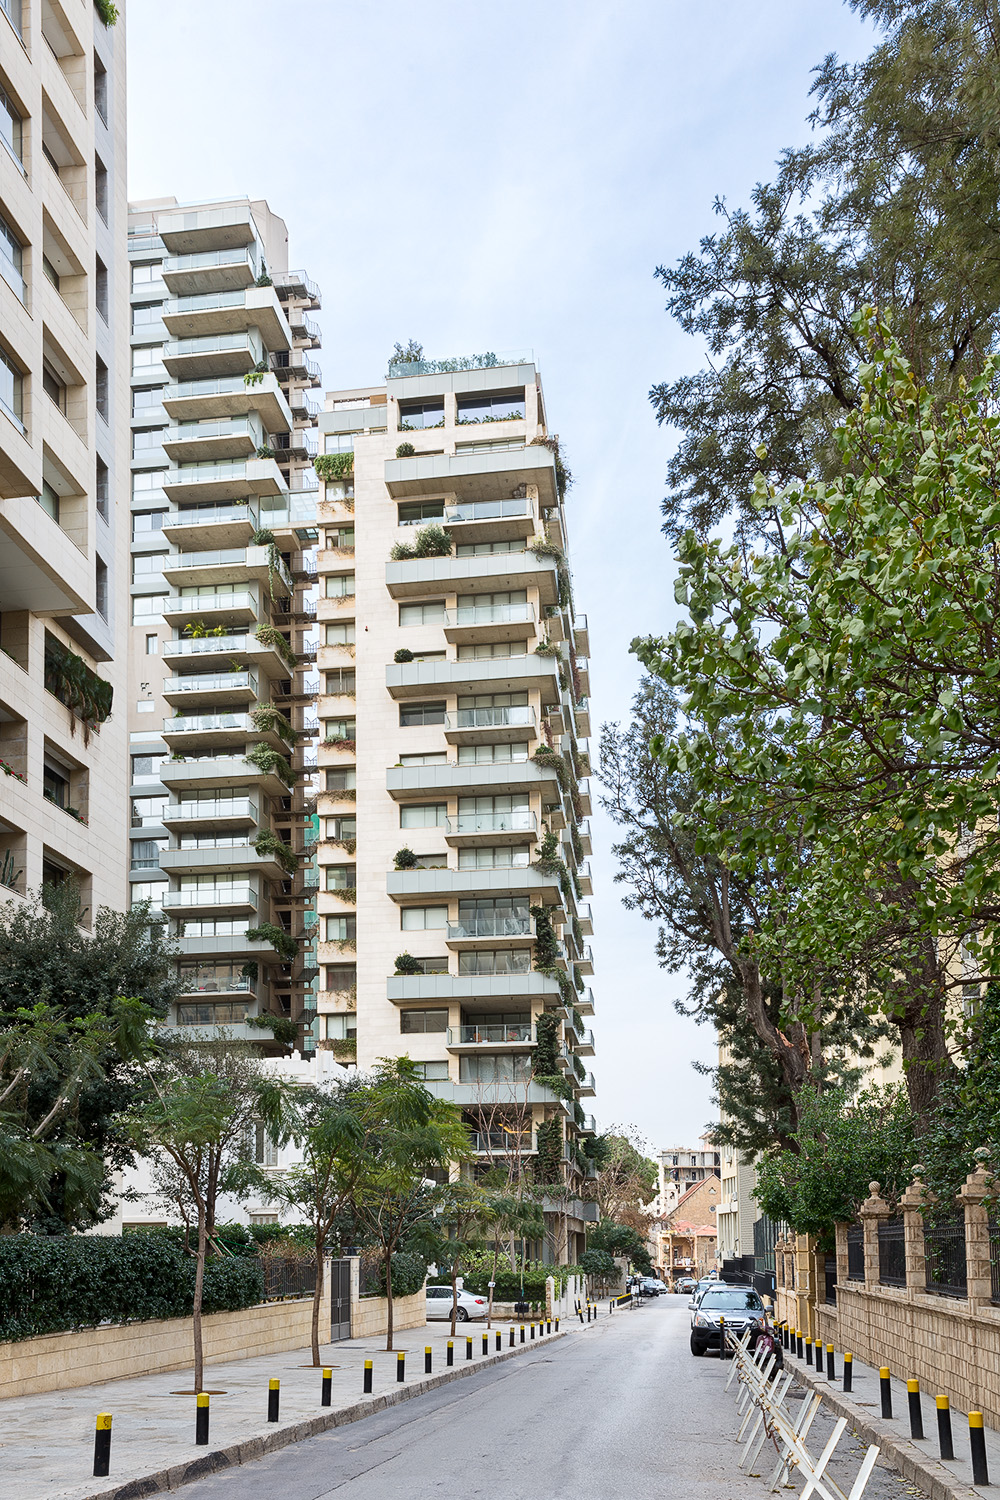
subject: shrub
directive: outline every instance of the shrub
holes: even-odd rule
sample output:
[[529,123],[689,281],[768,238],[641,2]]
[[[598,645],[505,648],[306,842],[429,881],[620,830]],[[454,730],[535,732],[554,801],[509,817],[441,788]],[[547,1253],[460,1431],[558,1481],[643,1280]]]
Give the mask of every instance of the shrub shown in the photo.
[[322,480],[341,480],[353,475],[354,461],[353,451],[339,453],[319,455],[313,461],[316,473]]
[[[423,1256],[415,1252],[397,1251],[391,1257],[393,1292],[394,1298],[414,1295],[423,1289],[426,1280],[428,1263]],[[385,1263],[380,1261],[378,1271],[378,1283],[381,1295],[386,1296]]]
[[406,951],[395,958],[395,974],[400,975],[408,975],[421,974],[423,971],[419,960]]
[[392,560],[411,560],[429,557],[450,556],[452,549],[451,539],[442,527],[431,525],[419,529],[412,545],[396,543],[391,550],[390,556]]
[[581,1268],[588,1274],[607,1284],[618,1280],[619,1270],[612,1255],[606,1251],[598,1249],[590,1249],[582,1253],[580,1260]]
[[[503,1302],[531,1301],[544,1302],[546,1275],[539,1270],[525,1269],[523,1276],[523,1298],[522,1293],[522,1273],[499,1267],[495,1277],[494,1297],[496,1301]],[[477,1294],[488,1296],[490,1274],[488,1269],[476,1271],[464,1277],[464,1289]]]
[[417,857],[411,849],[407,848],[398,850],[394,858],[394,862],[396,870],[400,870],[411,869],[417,866]]
[[399,648],[395,651],[393,659],[395,663],[404,663],[413,661],[414,657],[414,653],[409,648]]
[[415,455],[415,449],[413,444],[408,442],[403,442],[398,445],[396,449],[396,458],[403,458]]

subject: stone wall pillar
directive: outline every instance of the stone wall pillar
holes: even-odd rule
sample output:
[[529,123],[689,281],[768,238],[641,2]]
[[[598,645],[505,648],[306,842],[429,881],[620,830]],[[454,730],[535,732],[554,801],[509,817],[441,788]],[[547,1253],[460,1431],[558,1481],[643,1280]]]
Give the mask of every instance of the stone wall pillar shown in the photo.
[[983,1147],[975,1152],[977,1167],[969,1174],[958,1196],[964,1208],[966,1243],[967,1291],[971,1311],[978,1305],[990,1305],[992,1298],[992,1282],[989,1231],[989,1214],[984,1201],[996,1188],[994,1175],[989,1165],[989,1153]]
[[878,1223],[890,1216],[889,1205],[880,1197],[880,1185],[876,1180],[869,1183],[870,1196],[860,1205],[859,1216],[863,1225],[864,1237],[865,1284],[868,1289],[877,1286],[879,1281]]
[[904,1237],[907,1293],[911,1295],[926,1290],[926,1261],[923,1210],[932,1198],[918,1174],[924,1169],[915,1165],[913,1179],[900,1200],[904,1225]]

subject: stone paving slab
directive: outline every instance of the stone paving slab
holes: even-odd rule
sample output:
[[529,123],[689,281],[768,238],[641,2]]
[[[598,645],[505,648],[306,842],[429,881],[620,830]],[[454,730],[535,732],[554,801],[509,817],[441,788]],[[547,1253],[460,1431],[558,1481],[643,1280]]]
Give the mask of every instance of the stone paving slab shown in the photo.
[[[451,1380],[587,1328],[573,1321],[560,1323],[561,1332],[520,1341],[518,1324],[514,1349],[509,1345],[509,1324],[495,1325],[489,1336],[489,1356],[482,1356],[482,1324],[461,1324],[455,1338],[454,1367],[445,1365],[450,1329],[447,1322],[397,1333],[392,1353],[377,1336],[322,1346],[322,1362],[332,1369],[332,1405],[321,1407],[321,1370],[313,1369],[308,1349],[205,1367],[205,1386],[212,1393],[209,1447],[195,1447],[195,1402],[190,1371],[172,1372],[5,1400],[0,1407],[0,1466],[3,1500],[132,1500],[174,1489],[218,1468],[247,1462],[277,1448],[360,1418]],[[105,1480],[92,1476],[95,1422],[102,1410],[113,1415],[110,1476]],[[280,1379],[280,1422],[266,1421],[269,1380]],[[373,1361],[373,1393],[363,1395],[364,1360]],[[397,1381],[397,1352],[405,1351],[405,1382]],[[432,1376],[424,1375],[424,1350],[432,1348]],[[473,1360],[466,1359],[466,1336],[472,1337]],[[502,1335],[502,1352],[496,1353],[496,1332]]]

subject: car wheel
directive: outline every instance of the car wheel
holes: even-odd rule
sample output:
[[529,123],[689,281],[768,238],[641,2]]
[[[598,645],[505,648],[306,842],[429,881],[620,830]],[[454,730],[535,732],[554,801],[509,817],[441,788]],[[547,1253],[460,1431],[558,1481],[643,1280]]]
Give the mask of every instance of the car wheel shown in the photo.
[[457,1322],[465,1322],[469,1320],[469,1315],[468,1310],[460,1306],[457,1310]]
[[703,1356],[705,1352],[705,1346],[696,1340],[692,1336],[690,1340],[690,1349],[693,1356]]

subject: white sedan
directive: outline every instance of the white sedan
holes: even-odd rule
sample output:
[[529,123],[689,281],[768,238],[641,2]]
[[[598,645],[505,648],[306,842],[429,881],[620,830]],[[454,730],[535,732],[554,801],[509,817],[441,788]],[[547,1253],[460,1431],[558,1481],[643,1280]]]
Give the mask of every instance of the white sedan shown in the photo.
[[[426,1286],[426,1316],[428,1320],[452,1318],[453,1291],[450,1285]],[[457,1296],[457,1321],[462,1322],[486,1317],[488,1309],[488,1298],[459,1289]]]

